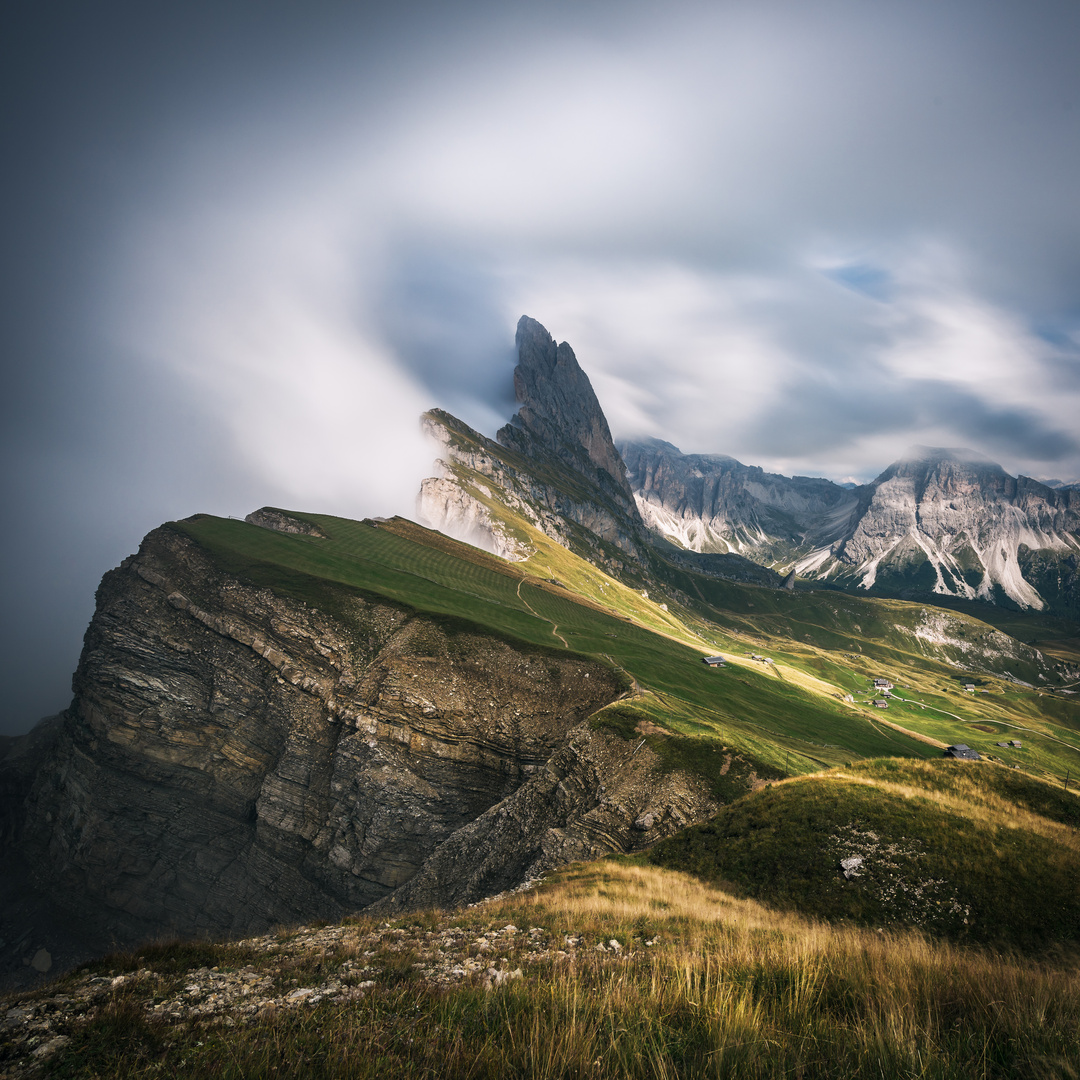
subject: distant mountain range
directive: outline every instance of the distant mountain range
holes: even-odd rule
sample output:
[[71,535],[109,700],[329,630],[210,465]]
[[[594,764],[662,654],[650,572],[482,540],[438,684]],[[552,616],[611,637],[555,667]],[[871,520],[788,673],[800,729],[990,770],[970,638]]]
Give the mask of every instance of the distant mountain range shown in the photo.
[[840,485],[824,479],[773,474],[722,455],[683,454],[672,444],[656,439],[613,443],[600,403],[568,343],[557,344],[538,322],[523,316],[518,327],[519,364],[514,378],[521,411],[490,440],[439,409],[425,415],[426,428],[444,445],[441,476],[425,481],[416,507],[420,522],[509,558],[528,555],[499,520],[498,505],[510,506],[547,534],[594,563],[630,579],[673,562],[701,572],[763,584],[806,583],[908,598],[929,594],[1080,615],[1080,488],[1013,476],[971,450],[914,446],[868,485]]
[[641,517],[653,532],[691,551],[734,552],[784,573],[820,582],[902,596],[928,593],[1072,613],[1077,612],[1080,539],[1080,491],[1074,486],[1050,487],[1028,477],[1012,477],[998,465],[969,450],[914,446],[869,484],[850,488],[824,480],[771,474],[724,456],[683,454],[668,442],[649,440],[619,444]]

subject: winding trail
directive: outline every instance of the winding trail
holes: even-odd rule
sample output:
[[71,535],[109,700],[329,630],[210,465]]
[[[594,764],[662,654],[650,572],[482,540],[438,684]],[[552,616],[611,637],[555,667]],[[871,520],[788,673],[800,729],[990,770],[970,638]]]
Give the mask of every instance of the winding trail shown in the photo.
[[631,684],[631,689],[620,696],[620,699],[639,697],[645,695],[635,676],[620,664],[609,654],[602,654],[613,666],[627,677]]
[[[1024,732],[1034,737],[1046,739],[1080,752],[1080,747],[1071,744],[1053,735],[1020,724],[992,718],[985,718],[984,722],[999,724],[1008,728]],[[981,720],[975,719],[968,719],[939,708],[909,699],[902,699],[895,695],[889,694],[894,700],[919,706],[924,709],[929,709],[951,717],[964,724],[977,724]]]
[[542,621],[547,622],[551,625],[553,635],[559,639],[565,648],[570,649],[569,643],[558,631],[558,624],[544,616],[540,615],[521,594],[521,587],[526,581],[525,577],[519,580],[516,592],[518,598],[531,614]]

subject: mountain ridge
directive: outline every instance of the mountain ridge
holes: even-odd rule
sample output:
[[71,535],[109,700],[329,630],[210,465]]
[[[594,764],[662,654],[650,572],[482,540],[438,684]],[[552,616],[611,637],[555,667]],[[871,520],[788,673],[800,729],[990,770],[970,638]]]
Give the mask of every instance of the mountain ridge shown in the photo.
[[[737,554],[688,552],[648,532],[595,393],[568,345],[558,345],[534,319],[519,323],[518,416],[492,440],[438,409],[423,420],[441,445],[440,475],[423,481],[417,515],[461,540],[399,518],[357,521],[265,506],[242,521],[199,515],[159,527],[102,582],[66,713],[24,746],[0,747],[4,865],[26,885],[0,929],[0,976],[33,978],[30,960],[54,952],[63,965],[77,959],[56,928],[74,924],[127,943],[153,933],[240,933],[296,919],[472,902],[575,860],[641,850],[766,783],[871,756],[925,758],[962,739],[1007,764],[994,735],[1023,733],[1027,766],[1049,777],[1080,763],[1069,682],[1080,677],[1067,647],[1059,659],[965,614],[824,590],[784,590],[779,574]],[[766,526],[827,510],[838,521],[877,489],[851,493],[806,477],[792,481],[717,456],[732,489]],[[884,720],[874,681],[884,670],[904,682]],[[684,458],[666,443],[669,472]]]
[[684,455],[667,442],[644,440],[620,442],[642,517],[653,531],[695,551],[732,551],[811,581],[902,595],[929,593],[1075,614],[1080,608],[1080,586],[1077,573],[1080,550],[1080,499],[1073,488],[1054,489],[1026,476],[1014,477],[984,455],[970,449],[913,446],[867,484],[848,489],[826,480],[770,474],[722,455]]

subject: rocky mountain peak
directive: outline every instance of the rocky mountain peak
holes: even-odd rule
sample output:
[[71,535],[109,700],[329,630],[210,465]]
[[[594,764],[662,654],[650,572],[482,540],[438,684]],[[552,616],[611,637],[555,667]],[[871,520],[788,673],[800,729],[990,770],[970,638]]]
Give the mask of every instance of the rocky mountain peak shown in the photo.
[[959,494],[968,495],[979,492],[983,495],[1014,495],[1016,490],[1015,480],[999,465],[976,451],[965,448],[947,448],[916,445],[909,448],[902,457],[890,465],[873,483],[872,487],[877,488],[897,478],[912,481],[917,500],[952,497]]
[[610,477],[630,508],[634,505],[623,462],[613,442],[608,424],[589,380],[568,342],[557,344],[542,324],[527,316],[521,316],[515,337],[520,358],[514,374],[515,393],[521,407],[512,421],[497,433],[498,441],[508,447],[531,455],[537,445],[553,453],[566,464],[587,474],[596,469],[603,470]]

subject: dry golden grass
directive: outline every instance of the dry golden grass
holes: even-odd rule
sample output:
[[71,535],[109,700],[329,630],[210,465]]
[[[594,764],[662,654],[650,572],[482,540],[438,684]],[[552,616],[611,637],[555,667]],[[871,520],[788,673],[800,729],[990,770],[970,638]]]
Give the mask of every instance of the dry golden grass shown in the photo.
[[[881,933],[833,926],[779,913],[679,873],[619,861],[573,867],[537,890],[496,900],[456,914],[427,913],[400,920],[400,928],[366,918],[355,921],[334,959],[321,948],[290,954],[286,974],[305,983],[305,967],[334,962],[380,926],[391,945],[364,949],[376,985],[353,1001],[263,1014],[239,1021],[159,1022],[132,996],[121,996],[74,1034],[73,1041],[49,1066],[50,1076],[135,1078],[161,1074],[203,1078],[357,1077],[576,1078],[855,1078],[965,1080],[1077,1080],[1080,1055],[1080,984],[1075,956],[1037,962],[929,941],[919,934]],[[426,985],[412,960],[436,938],[466,942],[513,921],[508,966],[522,965],[525,976],[488,990],[475,980],[450,988]],[[282,971],[282,953],[266,960]]]
[[[635,1075],[966,1076],[1034,1075],[1075,1078],[1080,1054],[1080,989],[1075,956],[1060,965],[959,948],[912,933],[887,933],[828,925],[777,912],[681,874],[632,865],[600,864],[569,872],[557,885],[503,903],[498,915],[555,924],[588,937],[621,936],[629,949],[643,946],[635,932],[654,935],[649,966],[605,979],[589,979],[591,1007],[581,1011],[582,971],[563,971],[544,989],[548,997],[577,1003],[572,1013],[579,1043],[593,1048],[611,1033],[597,1017],[618,1017],[648,1063]],[[694,1033],[693,1068],[674,1059],[663,1019],[677,1018]],[[610,1060],[611,1046],[597,1060]]]
[[[831,778],[874,788],[907,798],[922,799],[978,822],[1000,826],[1030,830],[1051,840],[1056,844],[1080,853],[1080,834],[1072,827],[1052,821],[1041,815],[1034,813],[995,793],[987,791],[975,783],[965,784],[948,791],[910,784],[896,783],[834,769],[827,774]],[[924,771],[931,782],[933,778],[932,766],[921,763],[908,768]]]

